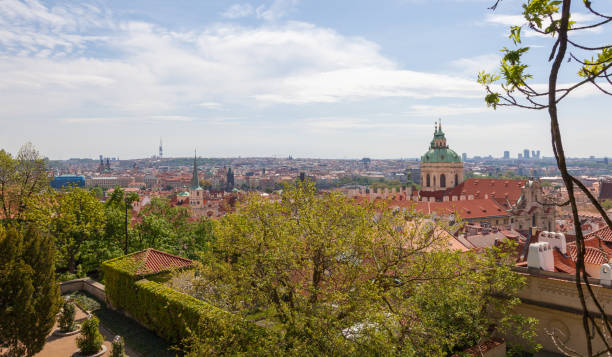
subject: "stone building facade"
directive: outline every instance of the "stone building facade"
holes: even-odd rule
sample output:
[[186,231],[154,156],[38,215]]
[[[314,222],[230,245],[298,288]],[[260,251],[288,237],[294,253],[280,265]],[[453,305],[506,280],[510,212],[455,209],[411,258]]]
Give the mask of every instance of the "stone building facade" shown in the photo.
[[421,158],[420,173],[421,171],[421,191],[439,191],[454,187],[460,184],[464,180],[463,165],[458,154],[449,148],[446,141],[445,135],[441,127],[441,123],[438,123],[435,129],[434,136],[429,149]]

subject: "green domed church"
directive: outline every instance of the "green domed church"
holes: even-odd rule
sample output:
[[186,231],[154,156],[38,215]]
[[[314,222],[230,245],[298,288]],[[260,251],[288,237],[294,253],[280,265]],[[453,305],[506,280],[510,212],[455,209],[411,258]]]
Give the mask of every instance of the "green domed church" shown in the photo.
[[441,121],[435,127],[434,136],[429,149],[421,158],[420,170],[421,174],[421,191],[434,191],[445,190],[456,186],[463,182],[464,177],[463,164],[459,155],[448,147],[444,133],[441,127]]

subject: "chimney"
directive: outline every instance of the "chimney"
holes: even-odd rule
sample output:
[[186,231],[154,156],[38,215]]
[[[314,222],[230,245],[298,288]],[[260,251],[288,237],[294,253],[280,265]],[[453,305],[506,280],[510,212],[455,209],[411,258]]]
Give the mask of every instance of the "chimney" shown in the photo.
[[551,248],[558,248],[562,254],[567,254],[567,247],[565,235],[561,233],[557,233],[553,232],[543,231],[538,238],[539,242],[546,242],[550,244]]
[[612,287],[612,270],[611,266],[607,263],[605,263],[601,265],[600,272],[600,284],[606,287]]
[[528,268],[540,269],[547,271],[554,271],[554,260],[552,250],[548,242],[540,242],[536,243],[532,243],[529,247],[529,252],[527,262]]

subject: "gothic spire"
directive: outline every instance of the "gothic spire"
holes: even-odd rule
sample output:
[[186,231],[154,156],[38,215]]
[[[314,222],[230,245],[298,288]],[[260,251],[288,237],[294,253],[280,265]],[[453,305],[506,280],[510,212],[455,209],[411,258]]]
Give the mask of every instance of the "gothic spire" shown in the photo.
[[197,154],[195,148],[194,151],[194,160],[192,178],[191,187],[192,189],[196,189],[200,187],[199,182],[197,164]]

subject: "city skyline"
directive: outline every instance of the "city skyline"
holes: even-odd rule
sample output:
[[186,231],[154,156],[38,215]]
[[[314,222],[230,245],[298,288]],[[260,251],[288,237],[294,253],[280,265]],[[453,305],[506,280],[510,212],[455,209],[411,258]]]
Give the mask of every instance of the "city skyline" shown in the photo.
[[[0,36],[0,115],[2,148],[14,153],[28,140],[49,158],[113,156],[127,159],[149,157],[157,151],[159,136],[163,136],[165,157],[188,157],[195,147],[204,157],[255,157],[384,158],[419,157],[427,145],[435,121],[441,117],[451,149],[474,156],[500,155],[507,149],[513,157],[527,147],[541,150],[543,156],[552,156],[547,112],[485,108],[483,91],[474,81],[480,69],[494,69],[501,47],[512,45],[506,37],[509,24],[521,23],[510,1],[491,13],[489,1],[388,1],[383,4],[286,0],[247,2],[207,2],[183,1],[172,4],[138,1],[126,3],[115,1],[83,3],[8,0],[0,3],[0,20],[5,30]],[[612,128],[604,97],[586,89],[560,106],[560,119],[568,157],[611,156],[607,134]],[[526,33],[525,41],[532,49],[531,62],[544,58],[551,40]],[[544,83],[546,62],[534,63],[535,80]],[[610,38],[606,29],[588,34],[595,40]],[[574,68],[569,66],[560,81],[570,82]],[[577,11],[573,18],[587,23],[591,18]]]

